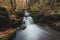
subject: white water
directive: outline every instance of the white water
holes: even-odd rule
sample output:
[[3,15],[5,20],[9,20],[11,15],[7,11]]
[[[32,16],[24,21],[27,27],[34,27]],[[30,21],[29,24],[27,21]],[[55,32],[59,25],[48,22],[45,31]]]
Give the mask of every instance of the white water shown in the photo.
[[23,17],[23,21],[25,22],[25,26],[27,27],[22,33],[26,34],[27,36],[24,38],[27,40],[38,40],[40,34],[43,34],[39,32],[42,31],[40,32],[45,32],[39,28],[38,25],[34,24],[33,19],[30,15],[29,17],[29,14],[26,10],[25,12],[25,16],[26,16],[28,17]]

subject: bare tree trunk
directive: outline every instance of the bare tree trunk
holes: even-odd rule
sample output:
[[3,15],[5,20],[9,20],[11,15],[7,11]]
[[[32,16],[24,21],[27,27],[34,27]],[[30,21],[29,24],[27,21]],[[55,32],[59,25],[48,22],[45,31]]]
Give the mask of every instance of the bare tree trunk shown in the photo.
[[49,2],[52,8],[53,5],[54,7],[55,0],[50,0]]
[[30,0],[29,0],[28,4],[29,8],[30,11]]
[[17,9],[16,8],[16,0],[14,0],[14,6],[13,10]]
[[28,2],[27,1],[29,0],[26,0],[26,11],[28,8]]
[[11,7],[11,11],[14,11],[16,8],[16,0],[10,0]]
[[26,4],[27,10],[30,10],[30,0],[26,0]]
[[7,13],[9,13],[10,25],[12,25],[12,19],[11,21],[12,16],[11,18],[12,15],[11,12],[14,12],[16,8],[16,0],[10,0],[11,8],[9,12]]

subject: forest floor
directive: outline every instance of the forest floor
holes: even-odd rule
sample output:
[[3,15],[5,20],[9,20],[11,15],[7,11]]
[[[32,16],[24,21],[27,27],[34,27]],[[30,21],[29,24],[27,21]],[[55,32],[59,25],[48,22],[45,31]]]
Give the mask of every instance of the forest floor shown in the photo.
[[17,29],[15,28],[16,29],[11,28],[7,28],[3,31],[0,31],[0,38],[4,37],[8,37],[12,34],[15,33]]
[[5,30],[0,32],[0,38],[4,36],[7,36],[12,33],[16,31],[16,29],[8,28]]

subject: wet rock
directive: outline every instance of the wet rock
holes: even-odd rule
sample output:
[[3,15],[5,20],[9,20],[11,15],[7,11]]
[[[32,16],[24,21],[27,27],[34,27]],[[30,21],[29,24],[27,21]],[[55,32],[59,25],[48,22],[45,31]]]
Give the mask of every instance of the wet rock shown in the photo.
[[24,30],[26,27],[27,26],[21,26],[20,29]]
[[55,25],[60,27],[60,23],[58,23]]

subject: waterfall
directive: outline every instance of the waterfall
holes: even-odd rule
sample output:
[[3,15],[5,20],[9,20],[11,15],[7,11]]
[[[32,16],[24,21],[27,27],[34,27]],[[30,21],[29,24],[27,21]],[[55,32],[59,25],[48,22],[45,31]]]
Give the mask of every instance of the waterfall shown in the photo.
[[[29,17],[30,12],[29,14],[26,10],[25,13],[25,17],[23,17],[23,22],[24,22],[26,27],[28,27],[21,33],[23,33],[27,34],[26,39],[27,40],[37,40],[38,38],[39,33],[40,29],[39,30],[38,25],[34,24],[33,18],[30,16]],[[42,32],[43,32],[43,31],[42,30]]]
[[23,17],[23,23],[24,21],[26,25],[31,24],[35,23],[33,22],[33,18],[30,16],[28,15],[31,14],[26,11],[25,12],[25,17]]

